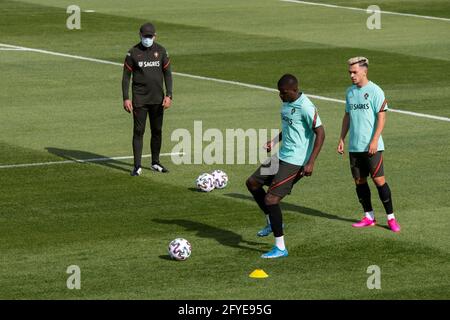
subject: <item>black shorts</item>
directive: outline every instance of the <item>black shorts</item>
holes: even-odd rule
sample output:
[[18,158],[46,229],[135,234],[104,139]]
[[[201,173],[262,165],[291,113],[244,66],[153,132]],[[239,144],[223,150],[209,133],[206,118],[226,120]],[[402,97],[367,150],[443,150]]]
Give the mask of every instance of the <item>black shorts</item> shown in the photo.
[[372,178],[384,176],[383,160],[382,151],[379,151],[372,156],[369,156],[367,152],[350,152],[349,154],[351,171],[354,179],[366,177],[370,174]]
[[[274,195],[278,196],[282,198],[287,195],[290,194],[293,187],[302,177],[302,171],[303,167],[285,162],[281,160],[277,160],[279,161],[278,171],[275,173],[264,172],[264,168],[267,171],[270,166],[271,162],[263,164],[250,176],[260,184],[264,185],[269,186],[268,192]],[[273,161],[275,158],[270,159]]]

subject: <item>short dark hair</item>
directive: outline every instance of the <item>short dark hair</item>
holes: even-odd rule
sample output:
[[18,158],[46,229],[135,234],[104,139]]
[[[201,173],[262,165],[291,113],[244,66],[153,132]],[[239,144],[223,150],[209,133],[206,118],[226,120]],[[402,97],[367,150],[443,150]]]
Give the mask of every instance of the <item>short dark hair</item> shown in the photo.
[[279,79],[278,83],[278,87],[291,86],[298,86],[298,81],[296,77],[294,75],[290,74],[285,74]]

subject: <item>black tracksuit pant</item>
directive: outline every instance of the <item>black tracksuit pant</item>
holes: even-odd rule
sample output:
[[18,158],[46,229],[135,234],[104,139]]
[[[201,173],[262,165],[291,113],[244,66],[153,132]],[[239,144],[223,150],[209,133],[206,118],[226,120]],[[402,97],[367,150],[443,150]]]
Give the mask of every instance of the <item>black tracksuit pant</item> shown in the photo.
[[141,166],[141,162],[143,147],[143,138],[145,131],[147,115],[148,115],[150,123],[151,135],[150,146],[152,158],[152,163],[159,162],[159,158],[162,141],[162,132],[163,116],[164,110],[161,104],[153,105],[133,106],[133,121],[134,119],[133,137],[132,146],[133,144],[134,163],[135,167]]

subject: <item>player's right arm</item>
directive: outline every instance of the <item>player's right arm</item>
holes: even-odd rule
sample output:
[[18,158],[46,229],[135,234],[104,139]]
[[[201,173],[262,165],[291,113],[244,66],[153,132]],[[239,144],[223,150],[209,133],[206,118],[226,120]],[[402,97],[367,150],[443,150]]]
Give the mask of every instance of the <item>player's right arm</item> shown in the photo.
[[337,149],[337,151],[339,154],[343,154],[344,152],[344,145],[345,145],[344,141],[349,129],[350,121],[349,115],[346,111],[342,121],[342,125],[341,132]]
[[131,56],[131,51],[129,51],[125,59],[124,64],[123,71],[122,84],[123,102],[123,106],[126,111],[130,113],[133,109],[131,100],[129,98],[129,91],[130,81],[133,70],[133,64]]
[[344,153],[345,142],[345,138],[348,132],[350,124],[349,112],[350,112],[349,96],[349,92],[350,88],[348,88],[346,94],[346,101],[345,114],[343,118],[342,123],[341,132],[338,144],[337,151],[340,155]]
[[275,139],[270,140],[264,144],[263,148],[267,150],[267,152],[270,152],[275,145],[280,141],[282,140],[282,131],[280,131],[279,135],[274,138]]

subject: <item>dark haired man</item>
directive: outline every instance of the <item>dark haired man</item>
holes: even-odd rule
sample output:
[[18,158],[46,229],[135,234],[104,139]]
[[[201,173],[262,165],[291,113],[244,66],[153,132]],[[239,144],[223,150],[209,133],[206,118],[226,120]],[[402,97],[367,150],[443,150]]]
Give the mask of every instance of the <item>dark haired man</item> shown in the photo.
[[[132,143],[134,158],[134,168],[130,175],[134,176],[138,176],[142,174],[141,162],[143,146],[143,138],[145,130],[147,116],[149,117],[151,132],[151,139],[150,143],[152,158],[151,169],[158,172],[169,172],[160,162],[159,158],[162,140],[162,127],[164,110],[170,107],[172,99],[172,76],[169,56],[165,48],[155,42],[156,38],[156,34],[155,27],[150,23],[146,23],[140,27],[140,34],[141,41],[130,49],[126,55],[123,70],[122,86],[123,98],[123,106],[126,111],[133,114],[134,125],[133,128],[133,139]],[[132,101],[129,97],[129,84],[132,75]],[[165,83],[166,92],[164,95],[163,79]]]
[[[265,258],[277,258],[289,256],[285,246],[284,239],[281,209],[279,205],[280,201],[291,192],[294,185],[304,176],[311,176],[313,171],[315,161],[319,153],[325,138],[325,133],[317,110],[311,101],[299,90],[298,81],[294,75],[284,74],[278,82],[279,95],[282,101],[281,114],[282,130],[278,137],[266,143],[264,147],[269,151],[274,147],[276,140],[283,141],[277,157],[272,157],[270,162],[262,165],[247,179],[246,184],[248,189],[261,209],[266,215],[267,225],[256,234],[260,236],[267,236],[273,231],[275,239],[275,246],[268,252],[260,257]],[[263,189],[264,185],[268,186],[267,192]],[[273,166],[275,161],[279,166]],[[270,170],[275,167],[279,170]]]

